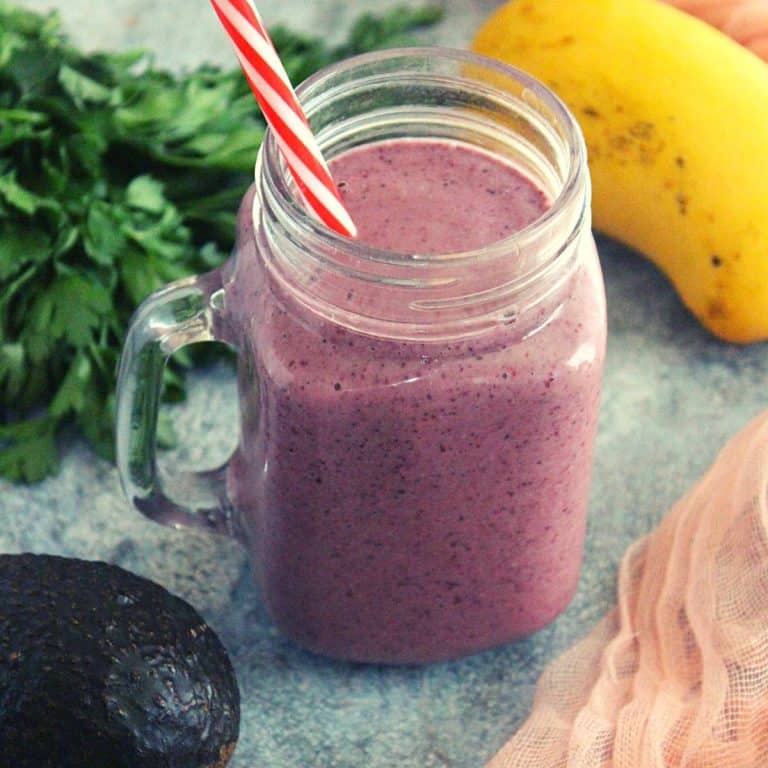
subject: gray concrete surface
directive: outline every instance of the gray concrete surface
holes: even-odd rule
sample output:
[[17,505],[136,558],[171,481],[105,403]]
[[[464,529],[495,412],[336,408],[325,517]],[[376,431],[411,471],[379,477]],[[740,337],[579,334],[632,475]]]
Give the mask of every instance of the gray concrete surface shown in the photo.
[[[235,661],[243,702],[242,734],[231,768],[289,768],[307,765],[318,768],[474,768],[483,764],[519,725],[529,708],[535,681],[544,664],[582,635],[612,603],[617,564],[628,543],[647,532],[711,462],[724,442],[767,404],[768,345],[741,348],[715,341],[687,313],[664,278],[645,260],[608,240],[599,241],[608,294],[609,344],[585,563],[579,591],[569,610],[549,628],[528,640],[457,662],[416,669],[388,669],[330,662],[303,652],[279,637],[265,616],[242,553],[231,542],[163,529],[143,520],[121,496],[114,467],[98,460],[80,443],[69,445],[60,476],[30,488],[0,484],[0,552],[37,551],[109,560],[156,580],[192,602],[221,634]],[[205,0],[116,0],[109,4],[82,0],[24,0],[23,5],[36,9],[58,7],[75,41],[92,48],[146,47],[156,52],[158,63],[174,67],[191,66],[203,60],[231,64],[231,54]],[[172,411],[180,432],[187,435],[184,446],[165,462],[198,466],[226,456],[236,437],[236,411],[232,373],[224,367],[197,372],[188,404]],[[347,3],[340,0],[274,0],[260,3],[265,20],[336,35],[362,10],[395,5],[387,0]],[[428,40],[464,45],[481,17],[497,4],[491,0],[448,0],[445,22]]]

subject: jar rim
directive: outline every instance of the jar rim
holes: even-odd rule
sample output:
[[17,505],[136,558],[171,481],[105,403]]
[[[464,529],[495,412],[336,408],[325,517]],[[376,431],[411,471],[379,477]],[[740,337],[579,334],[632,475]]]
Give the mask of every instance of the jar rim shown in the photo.
[[[581,131],[573,115],[559,97],[533,76],[515,67],[473,52],[442,46],[419,46],[394,48],[357,55],[322,69],[303,81],[296,89],[296,93],[308,117],[312,116],[314,103],[321,97],[329,81],[369,64],[405,59],[432,62],[437,60],[478,67],[515,81],[535,96],[553,115],[564,134],[568,149],[567,170],[559,190],[546,210],[531,223],[501,239],[468,250],[431,254],[419,254],[419,261],[424,267],[430,264],[455,265],[470,261],[491,260],[539,239],[564,209],[570,207],[583,191],[582,179],[586,162],[586,149]],[[272,197],[302,239],[306,237],[328,248],[347,252],[365,261],[402,266],[411,260],[412,254],[378,248],[337,233],[311,214],[296,195],[274,133],[268,126],[255,168],[257,184],[262,170]],[[496,97],[510,102],[514,97],[503,89],[486,81],[473,80]],[[454,75],[455,80],[474,81],[466,75]]]

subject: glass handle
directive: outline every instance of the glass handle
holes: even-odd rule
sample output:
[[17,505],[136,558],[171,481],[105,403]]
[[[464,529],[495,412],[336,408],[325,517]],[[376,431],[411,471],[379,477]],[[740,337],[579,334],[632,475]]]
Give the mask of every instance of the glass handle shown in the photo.
[[224,300],[224,290],[220,270],[175,282],[148,297],[137,310],[130,324],[121,359],[117,385],[116,438],[117,467],[123,488],[129,500],[146,516],[159,523],[175,527],[192,527],[238,538],[237,519],[226,493],[225,480],[227,463],[216,469],[199,472],[182,472],[160,477],[156,460],[156,433],[163,372],[169,358],[174,352],[190,344],[209,341],[222,341],[233,346],[223,331],[224,323],[221,312]]

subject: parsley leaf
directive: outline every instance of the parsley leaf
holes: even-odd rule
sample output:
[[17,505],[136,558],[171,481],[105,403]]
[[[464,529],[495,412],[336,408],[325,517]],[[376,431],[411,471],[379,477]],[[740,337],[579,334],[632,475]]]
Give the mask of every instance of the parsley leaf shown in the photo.
[[[65,424],[82,434],[102,456],[112,457],[116,369],[129,318],[145,296],[169,282],[222,264],[232,248],[238,204],[251,181],[253,166],[266,126],[239,68],[224,71],[206,65],[182,76],[156,69],[145,52],[83,54],[62,36],[57,14],[39,15],[0,1],[0,475],[15,481],[35,482],[56,471],[59,463],[58,437]],[[349,55],[405,42],[411,31],[437,22],[439,10],[399,8],[381,17],[361,16],[344,44],[331,48],[321,39],[298,35],[281,26],[273,31],[274,42],[294,83],[302,80],[319,68]],[[166,371],[165,400],[184,398],[184,374],[191,356],[178,354]],[[159,443],[170,444],[173,436],[166,418],[159,429]]]
[[59,457],[55,439],[55,422],[46,417],[13,423],[12,425],[0,425],[0,443],[3,447],[0,453],[0,475],[14,481],[37,482],[56,471],[59,465]]

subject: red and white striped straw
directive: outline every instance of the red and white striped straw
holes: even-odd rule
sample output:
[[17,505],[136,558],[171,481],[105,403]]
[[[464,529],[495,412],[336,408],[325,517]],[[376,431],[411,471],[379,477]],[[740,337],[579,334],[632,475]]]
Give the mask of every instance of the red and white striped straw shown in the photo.
[[281,152],[307,206],[322,222],[340,234],[352,237],[356,236],[356,228],[341,200],[340,196],[283,66],[274,48],[258,12],[251,0],[211,0],[214,9],[231,40],[247,80],[268,123],[274,132]]

